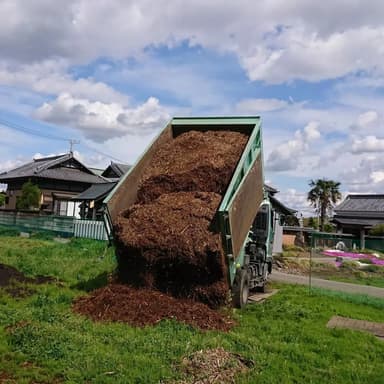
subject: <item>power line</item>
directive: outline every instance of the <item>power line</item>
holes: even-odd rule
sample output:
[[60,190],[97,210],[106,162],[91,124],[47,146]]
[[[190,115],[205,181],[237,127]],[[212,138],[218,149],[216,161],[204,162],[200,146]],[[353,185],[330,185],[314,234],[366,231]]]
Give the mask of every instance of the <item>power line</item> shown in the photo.
[[94,149],[94,148],[84,144],[80,144],[84,147],[88,149],[105,157],[107,157],[113,160],[117,161],[121,163],[126,163],[126,161],[124,161],[113,156],[107,154],[101,151]]
[[48,134],[33,130],[34,129],[27,128],[19,124],[14,123],[6,120],[2,118],[0,118],[0,124],[6,127],[26,133],[32,135],[58,141],[67,141],[70,139],[62,137]]
[[[26,127],[22,125],[11,122],[0,117],[0,124],[8,128],[16,130],[31,135],[48,139],[52,140],[69,142],[70,146],[70,152],[72,152],[73,146],[75,144],[80,144],[79,140],[71,139],[59,136],[49,134],[40,132]],[[122,160],[110,155],[96,149],[85,144],[81,144],[81,145],[89,150],[111,159],[117,161],[121,163],[126,163]]]

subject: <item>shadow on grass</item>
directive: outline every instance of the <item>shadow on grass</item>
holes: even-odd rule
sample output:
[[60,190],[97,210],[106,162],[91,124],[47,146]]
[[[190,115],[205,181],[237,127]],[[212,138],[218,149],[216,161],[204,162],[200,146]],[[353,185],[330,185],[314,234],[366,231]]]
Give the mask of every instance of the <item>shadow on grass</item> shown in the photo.
[[86,281],[82,281],[76,284],[71,286],[71,288],[73,288],[84,291],[89,292],[107,285],[109,281],[110,273],[106,272],[104,272],[93,278]]

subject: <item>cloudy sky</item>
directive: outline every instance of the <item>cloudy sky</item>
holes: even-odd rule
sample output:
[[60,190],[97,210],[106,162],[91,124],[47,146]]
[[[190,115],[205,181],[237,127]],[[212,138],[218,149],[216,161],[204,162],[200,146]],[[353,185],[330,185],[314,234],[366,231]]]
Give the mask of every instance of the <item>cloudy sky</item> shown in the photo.
[[279,199],[300,210],[306,209],[305,197],[310,179],[325,177],[340,181],[344,195],[350,192],[382,192],[384,185],[384,5],[382,1],[336,0],[331,1],[285,0],[189,1],[163,0],[67,0],[59,3],[47,0],[0,0],[0,172],[38,156],[67,152],[69,147],[67,138],[81,141],[75,147],[76,153],[87,165],[103,167],[114,159],[132,164],[170,117],[177,115],[261,115],[263,123],[264,153],[266,180],[280,191]]

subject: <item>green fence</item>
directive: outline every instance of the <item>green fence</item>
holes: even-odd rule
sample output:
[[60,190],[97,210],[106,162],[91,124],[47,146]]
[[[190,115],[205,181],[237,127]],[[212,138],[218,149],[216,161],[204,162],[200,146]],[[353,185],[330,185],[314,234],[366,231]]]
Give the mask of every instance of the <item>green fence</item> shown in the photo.
[[44,216],[32,213],[7,211],[2,211],[0,214],[0,225],[11,227],[27,232],[32,232],[36,231],[41,232],[54,232],[63,237],[68,237],[73,236],[74,230],[74,218],[61,216]]
[[22,232],[50,232],[62,237],[75,237],[88,238],[100,240],[108,240],[103,222],[88,220],[79,220],[72,217],[47,215],[41,215],[37,213],[6,211],[0,211],[0,226],[5,226],[9,228],[14,228]]
[[375,237],[369,236],[365,238],[365,248],[379,251],[384,252],[384,237]]
[[[357,250],[361,248],[361,242],[360,238],[352,235],[346,234],[332,233],[316,232],[311,233],[311,244],[312,248],[331,249],[336,248],[338,244],[343,243],[345,250]],[[375,250],[377,251],[384,252],[384,237],[365,236],[365,249]]]

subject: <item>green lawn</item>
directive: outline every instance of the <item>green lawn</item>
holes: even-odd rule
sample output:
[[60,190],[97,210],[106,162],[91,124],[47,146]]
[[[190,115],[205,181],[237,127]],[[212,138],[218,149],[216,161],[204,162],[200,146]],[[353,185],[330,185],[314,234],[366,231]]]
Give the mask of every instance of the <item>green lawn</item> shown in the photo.
[[201,349],[220,346],[254,361],[255,365],[247,374],[238,377],[238,383],[383,383],[384,371],[384,343],[368,334],[346,330],[329,330],[325,326],[331,315],[337,315],[384,322],[384,301],[318,290],[309,295],[306,288],[281,285],[279,293],[263,304],[248,306],[246,310],[233,312],[239,324],[229,333],[200,331],[173,321],[164,321],[154,327],[139,329],[123,324],[97,324],[71,312],[71,303],[73,298],[106,283],[108,274],[115,268],[113,249],[106,249],[104,242],[75,240],[67,244],[59,244],[50,240],[28,239],[1,236],[0,241],[0,262],[14,266],[28,275],[51,275],[59,278],[59,283],[37,286],[34,295],[16,300],[0,290],[0,383],[7,382],[4,378],[8,375],[10,383],[158,383],[179,377],[176,367],[182,356]]
[[[337,281],[350,283],[364,285],[373,286],[377,287],[384,288],[384,275],[374,276],[349,276],[329,275],[331,276],[326,276],[327,279]],[[384,267],[380,267],[383,268],[384,271]]]

